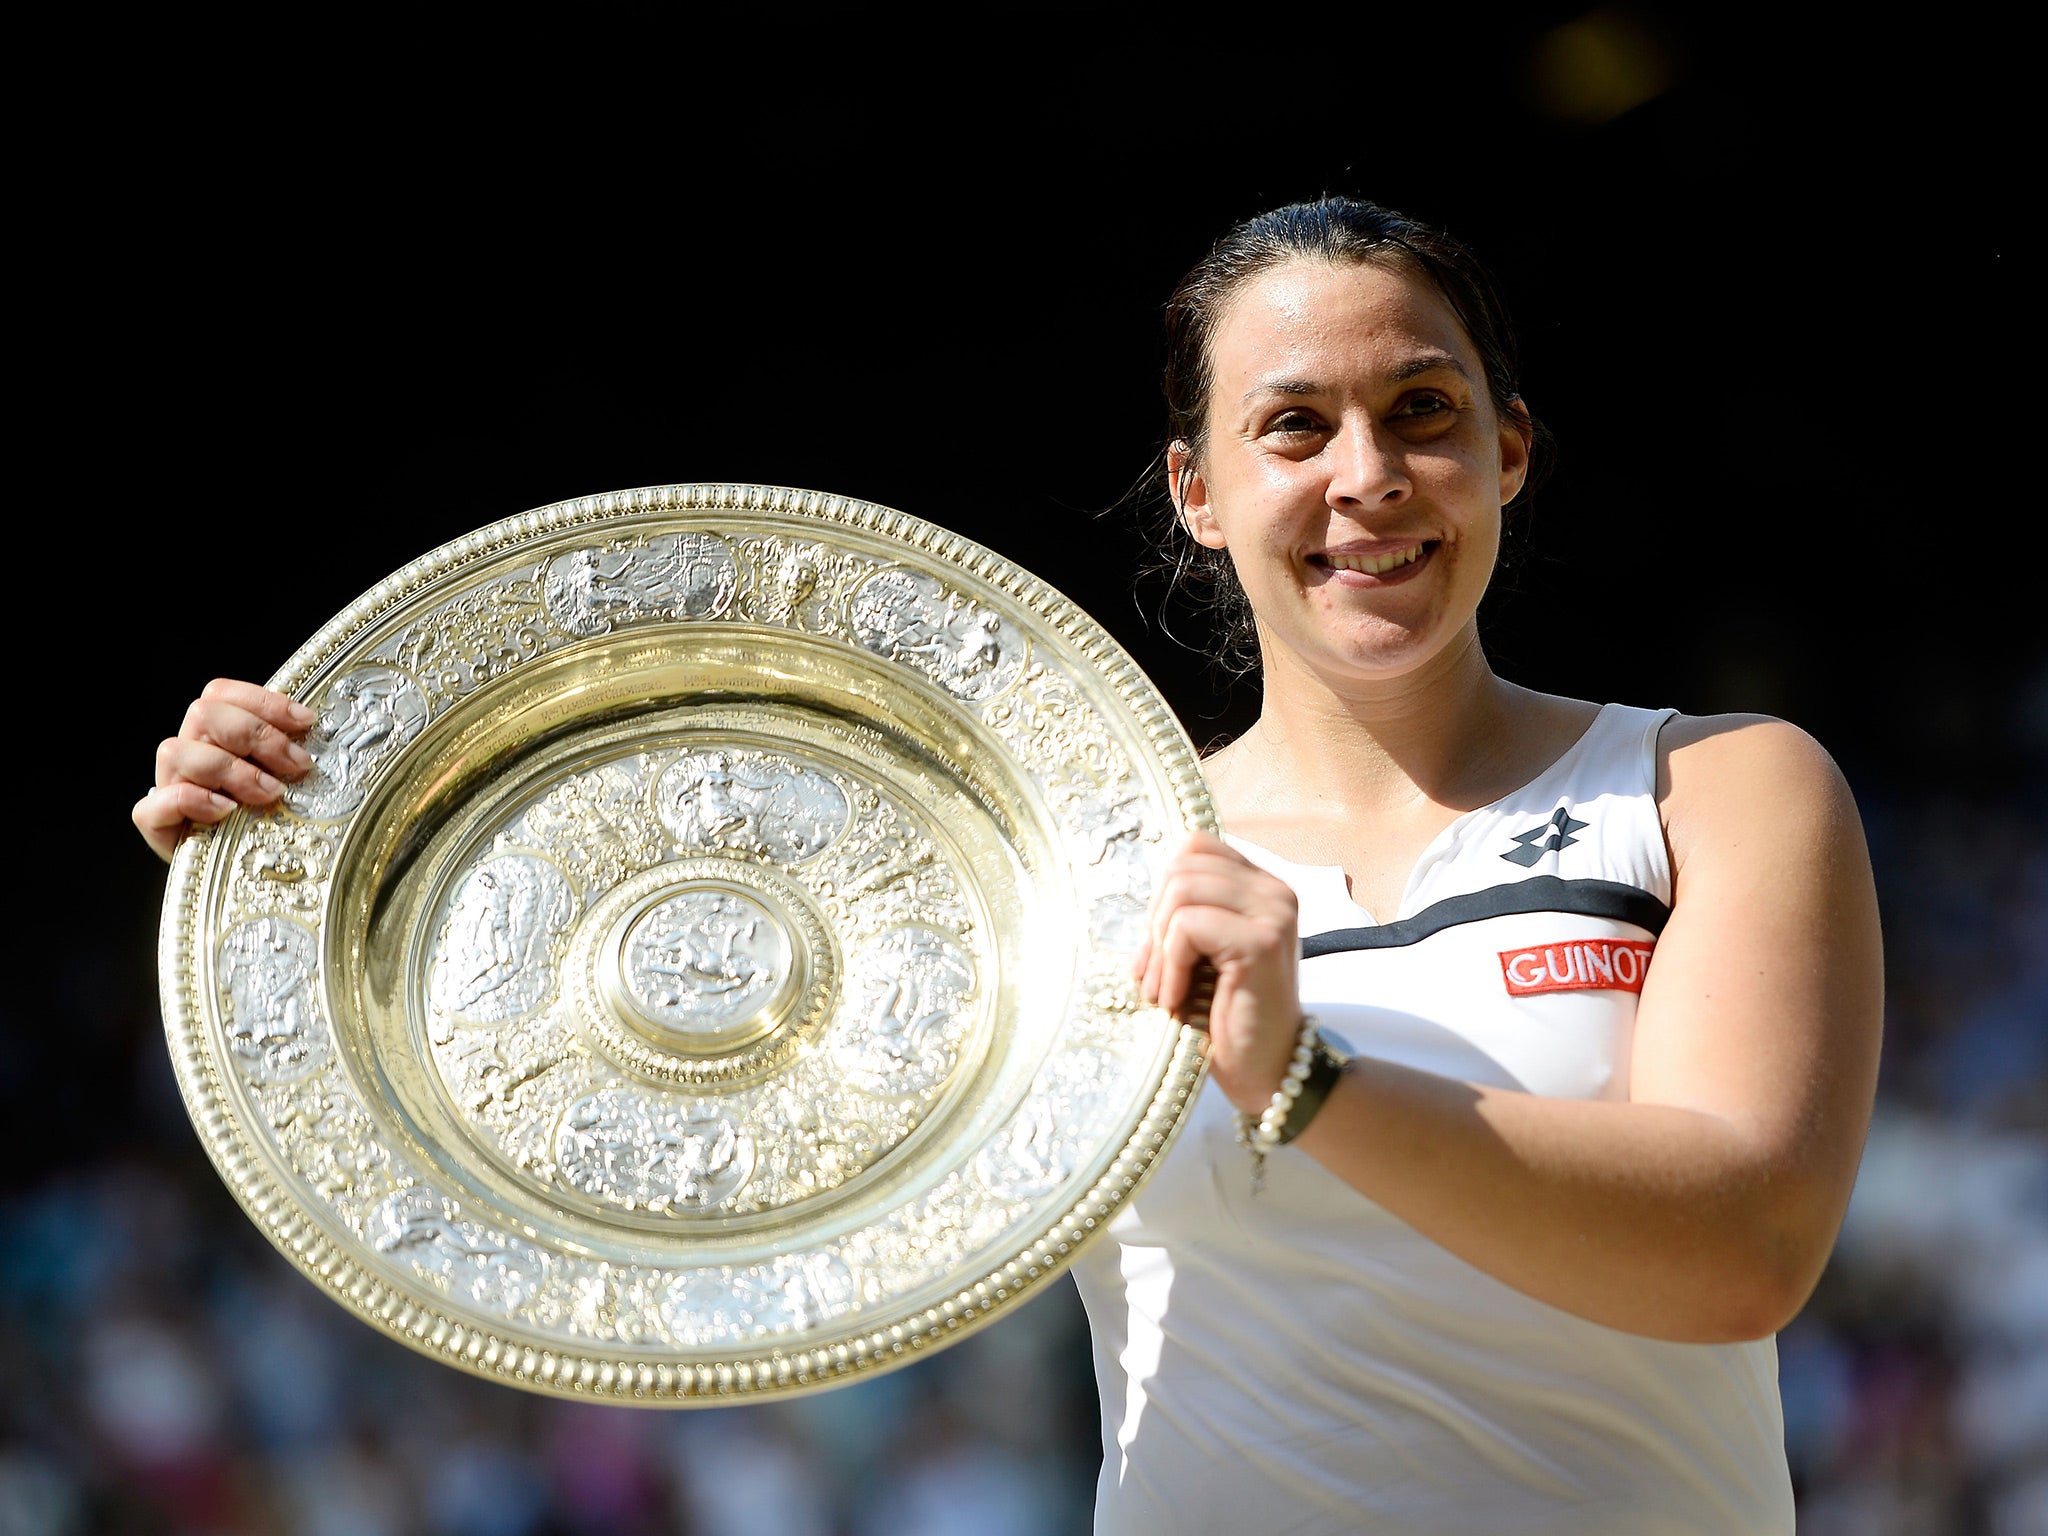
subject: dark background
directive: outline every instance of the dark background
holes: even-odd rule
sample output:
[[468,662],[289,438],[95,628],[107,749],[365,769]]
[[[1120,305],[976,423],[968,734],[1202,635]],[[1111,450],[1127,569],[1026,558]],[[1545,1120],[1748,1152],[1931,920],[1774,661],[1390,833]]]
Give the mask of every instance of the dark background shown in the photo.
[[[611,5],[94,21],[21,57],[52,111],[20,148],[21,453],[34,470],[20,605],[54,665],[16,695],[16,973],[0,1055],[8,1145],[2,1341],[17,1389],[0,1419],[0,1508],[59,1509],[45,1529],[310,1530],[245,1390],[220,1371],[222,1301],[291,1276],[213,1178],[168,1077],[155,1003],[154,931],[163,871],[126,823],[157,744],[209,676],[267,677],[330,616],[398,565],[482,524],[566,497],[648,484],[724,480],[824,489],[889,505],[972,536],[1067,591],[1123,641],[1205,742],[1256,710],[1157,624],[1145,478],[1159,439],[1160,308],[1176,280],[1230,221],[1323,191],[1367,196],[1446,226],[1489,259],[1523,334],[1523,391],[1562,449],[1484,618],[1495,665],[1514,680],[1602,700],[1777,713],[1811,730],[1843,763],[1873,831],[1895,980],[1884,1100],[1923,1126],[1986,1125],[2034,1159],[2048,1138],[2038,1004],[2043,826],[2031,794],[2048,756],[2048,653],[2039,637],[2037,247],[2021,212],[2039,199],[2012,37],[1962,24],[1809,29],[1783,8],[1524,8],[1514,13],[991,5],[920,20],[861,6],[710,12]],[[1839,1415],[1863,1411],[1871,1350],[1905,1349],[1921,1407],[1794,1456],[1819,1531],[1833,1506],[1890,1511],[1851,1529],[2048,1529],[2048,1409],[2005,1461],[1950,1444],[1969,1350],[1936,1302],[1883,1267],[1878,1288],[1823,1289],[1822,1345]],[[211,1493],[190,1506],[132,1457],[91,1391],[93,1315],[142,1314],[216,1386]],[[317,1299],[295,1326],[370,1360],[406,1393],[453,1392],[531,1472],[543,1408],[411,1359]],[[1054,1377],[1067,1437],[1026,1457],[1092,1479],[1087,1383]],[[2008,988],[1989,1043],[1959,1068],[1940,1054],[1990,980]],[[583,1529],[562,1484],[541,1476],[538,1523],[505,1530]],[[402,1499],[393,1532],[484,1530]],[[1918,1436],[1945,1434],[1931,1474],[1896,1484]],[[2012,1088],[1990,1111],[1950,1081],[1971,1071]],[[369,1463],[399,1464],[357,1417],[335,1410]],[[842,1489],[834,1530],[883,1517]],[[1042,1329],[1078,1360],[1067,1313]],[[2020,1356],[2041,1403],[2039,1340]],[[1787,1346],[1788,1415],[1804,1389]]]

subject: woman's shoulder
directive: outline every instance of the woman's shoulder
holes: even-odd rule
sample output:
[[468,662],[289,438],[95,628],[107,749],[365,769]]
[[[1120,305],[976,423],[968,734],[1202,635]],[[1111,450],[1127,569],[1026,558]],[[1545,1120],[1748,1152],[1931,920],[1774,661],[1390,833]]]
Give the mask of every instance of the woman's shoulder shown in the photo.
[[1693,772],[1757,772],[1828,776],[1840,774],[1834,760],[1817,738],[1798,725],[1778,717],[1754,713],[1695,715],[1673,712],[1659,731],[1660,795],[1673,785],[1668,782],[1674,774],[1688,776]]
[[1748,713],[1694,715],[1672,714],[1659,731],[1657,755],[1657,796],[1675,857],[1704,837],[1727,838],[1748,826],[1751,838],[1798,834],[1799,830],[1856,818],[1853,797],[1839,765],[1818,739],[1802,727],[1778,717]]

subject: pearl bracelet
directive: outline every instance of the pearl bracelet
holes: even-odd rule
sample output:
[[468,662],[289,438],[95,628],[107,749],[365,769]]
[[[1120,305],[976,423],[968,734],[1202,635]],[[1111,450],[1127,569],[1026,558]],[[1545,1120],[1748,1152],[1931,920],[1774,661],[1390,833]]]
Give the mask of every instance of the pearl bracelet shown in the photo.
[[1294,1054],[1280,1085],[1258,1118],[1240,1111],[1237,1116],[1237,1140],[1250,1151],[1253,1167],[1252,1187],[1255,1194],[1263,1187],[1265,1158],[1270,1150],[1281,1143],[1288,1119],[1312,1070],[1319,1041],[1317,1022],[1314,1016],[1305,1014],[1301,1022]]

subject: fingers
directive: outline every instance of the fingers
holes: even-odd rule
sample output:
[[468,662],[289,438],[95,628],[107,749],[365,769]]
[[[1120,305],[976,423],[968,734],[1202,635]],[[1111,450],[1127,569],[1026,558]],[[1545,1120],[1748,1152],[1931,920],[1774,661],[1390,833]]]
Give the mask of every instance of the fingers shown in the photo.
[[1184,1007],[1201,963],[1215,964],[1227,987],[1242,980],[1259,992],[1291,991],[1298,952],[1298,905],[1292,889],[1216,840],[1191,841],[1163,872],[1153,903],[1149,931],[1132,963],[1142,997],[1176,1013]]
[[1139,984],[1142,997],[1178,1016],[1187,1002],[1196,972],[1204,961],[1215,967],[1226,986],[1281,998],[1291,997],[1299,945],[1292,916],[1279,912],[1252,912],[1224,906],[1187,904],[1176,906],[1148,944],[1145,968]]
[[236,802],[258,808],[276,803],[284,795],[284,782],[251,760],[209,743],[174,736],[159,744],[156,761],[156,788],[163,789],[189,784],[224,793]]
[[235,802],[229,797],[188,782],[154,788],[136,802],[131,812],[132,821],[153,851],[168,862],[179,842],[191,825],[214,825],[235,809]]
[[1178,911],[1191,907],[1217,908],[1272,925],[1291,937],[1298,919],[1298,902],[1291,888],[1274,876],[1231,853],[1223,857],[1190,851],[1170,862],[1162,877],[1152,905],[1150,935],[1156,942]]
[[179,736],[183,740],[214,746],[235,757],[246,759],[275,775],[293,778],[309,769],[313,759],[296,738],[314,723],[313,711],[282,694],[253,684],[217,678],[188,709]]
[[262,718],[290,734],[298,734],[309,728],[316,719],[314,711],[283,693],[254,683],[232,679],[216,678],[202,690],[201,700],[232,705]]
[[1132,963],[1141,997],[1184,1021],[1196,987],[1214,976],[1214,995],[1206,1001],[1209,1026],[1208,1064],[1219,1087],[1240,1110],[1252,1111],[1268,1102],[1297,1038],[1300,1016],[1298,983],[1299,915],[1297,897],[1287,884],[1214,837],[1191,836],[1160,874],[1147,932]]
[[131,819],[153,851],[168,861],[182,836],[193,826],[216,824],[239,804],[259,808],[277,803],[285,792],[286,781],[300,777],[314,764],[311,755],[297,738],[316,722],[315,712],[278,691],[240,680],[214,679],[188,708],[178,735],[161,741],[155,758],[155,787],[132,807]]

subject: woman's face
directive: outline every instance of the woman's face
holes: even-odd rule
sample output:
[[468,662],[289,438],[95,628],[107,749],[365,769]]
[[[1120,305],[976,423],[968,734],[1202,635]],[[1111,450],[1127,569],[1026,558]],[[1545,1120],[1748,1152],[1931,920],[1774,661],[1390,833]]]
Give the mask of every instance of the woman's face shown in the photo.
[[1184,520],[1199,543],[1228,552],[1253,608],[1269,673],[1297,659],[1330,680],[1388,678],[1410,673],[1476,635],[1476,613],[1498,553],[1502,507],[1520,487],[1528,465],[1527,444],[1492,405],[1476,348],[1432,284],[1397,269],[1298,258],[1249,280],[1224,309],[1213,336],[1207,446],[1190,474],[1180,474]]

